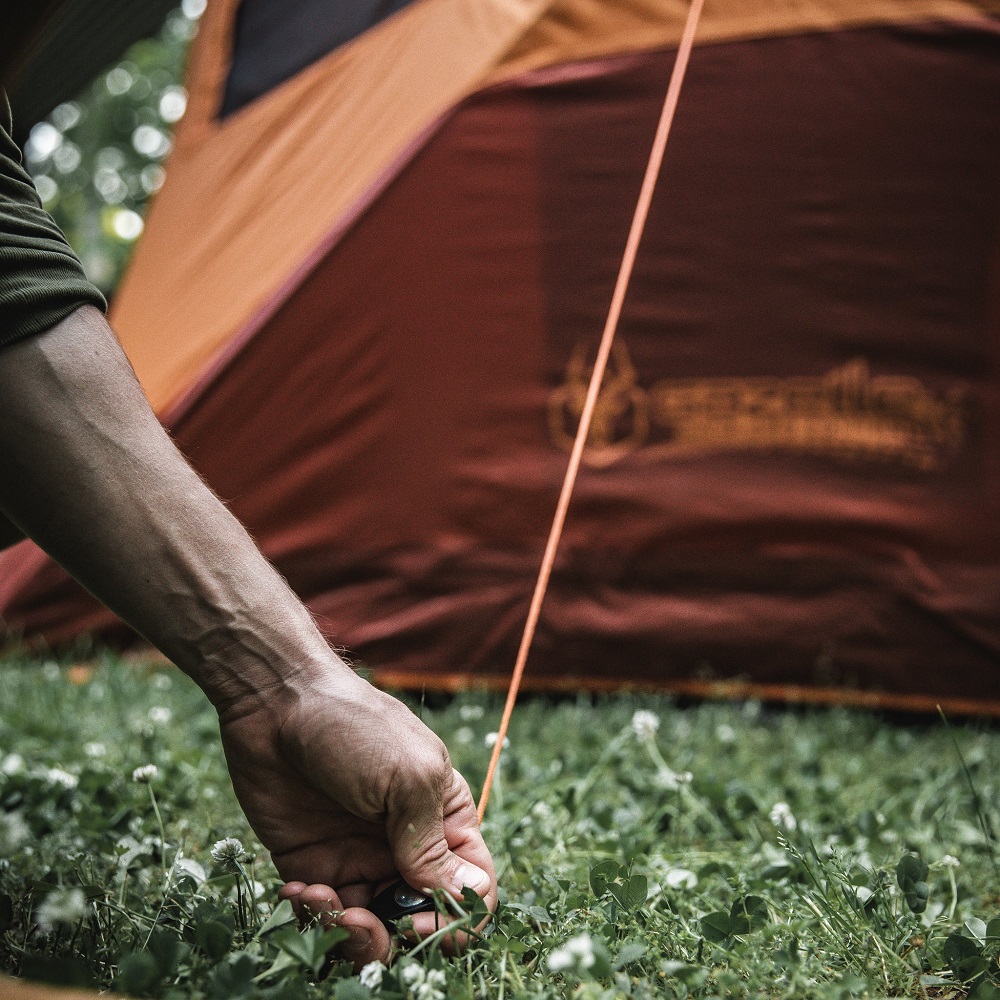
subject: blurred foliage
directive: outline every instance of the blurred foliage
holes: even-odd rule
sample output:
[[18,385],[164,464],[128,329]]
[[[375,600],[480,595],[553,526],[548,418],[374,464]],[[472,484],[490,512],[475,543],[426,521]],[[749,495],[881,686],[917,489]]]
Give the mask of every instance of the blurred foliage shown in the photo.
[[[318,925],[297,933],[291,906],[276,899],[282,880],[239,810],[227,773],[216,712],[192,681],[175,668],[102,654],[87,662],[44,660],[11,649],[0,666],[0,973],[115,990],[115,994],[166,1000],[872,1000],[1000,1000],[1000,729],[984,723],[890,722],[870,713],[840,709],[775,711],[754,701],[683,707],[651,695],[530,697],[518,704],[482,830],[498,868],[500,901],[492,935],[475,941],[463,958],[447,962],[438,950],[444,930],[401,955],[391,969],[370,965],[360,975],[324,950],[335,940]],[[482,785],[502,706],[497,696],[472,691],[409,702],[448,747],[454,764],[476,790]]]
[[180,84],[187,49],[205,5],[203,0],[187,0],[167,17],[159,36],[135,43],[117,64],[108,68],[75,100],[58,105],[46,120],[35,126],[25,147],[25,162],[44,204],[80,256],[89,278],[106,293],[114,291],[143,227],[142,218],[149,198],[161,187],[165,176],[162,162],[170,151],[172,126],[183,116],[187,96]]

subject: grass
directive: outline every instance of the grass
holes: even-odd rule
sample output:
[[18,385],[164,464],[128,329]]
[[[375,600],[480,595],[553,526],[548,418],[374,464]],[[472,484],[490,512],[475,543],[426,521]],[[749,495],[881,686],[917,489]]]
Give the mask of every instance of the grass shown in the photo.
[[[17,975],[112,988],[138,996],[440,1000],[444,997],[536,998],[701,997],[833,998],[894,996],[1000,998],[1000,879],[995,839],[1000,793],[1000,733],[986,726],[929,721],[901,724],[850,710],[772,711],[754,703],[680,707],[665,699],[629,696],[525,701],[516,715],[484,830],[500,870],[501,902],[494,932],[457,961],[444,960],[432,941],[385,970],[368,970],[363,981],[325,955],[336,933],[296,929],[286,905],[274,907],[277,875],[245,824],[228,785],[213,713],[197,689],[173,669],[139,670],[108,658],[95,671],[12,659],[0,664],[0,968]],[[475,790],[481,784],[500,707],[495,697],[472,693],[422,710]],[[227,837],[243,842],[215,849]]]

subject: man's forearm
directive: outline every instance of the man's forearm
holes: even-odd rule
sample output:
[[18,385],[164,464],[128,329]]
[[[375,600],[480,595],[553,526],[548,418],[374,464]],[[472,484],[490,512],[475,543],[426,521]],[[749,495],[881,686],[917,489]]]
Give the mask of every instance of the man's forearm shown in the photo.
[[117,342],[98,310],[85,306],[44,334],[0,350],[0,510],[96,596],[193,677],[219,706],[272,686],[294,684],[297,674],[329,669],[332,654],[304,608],[260,554],[246,532],[190,468],[153,415]]

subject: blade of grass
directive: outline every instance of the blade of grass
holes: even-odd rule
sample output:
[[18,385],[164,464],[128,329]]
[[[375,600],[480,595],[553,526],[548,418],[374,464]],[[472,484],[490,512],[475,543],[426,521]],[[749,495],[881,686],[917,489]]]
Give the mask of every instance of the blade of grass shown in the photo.
[[1000,864],[997,857],[995,842],[983,804],[970,771],[953,730],[942,708],[938,705],[938,712],[941,719],[944,724],[959,761],[971,795],[976,813],[987,847],[992,867],[998,883],[1000,883]]

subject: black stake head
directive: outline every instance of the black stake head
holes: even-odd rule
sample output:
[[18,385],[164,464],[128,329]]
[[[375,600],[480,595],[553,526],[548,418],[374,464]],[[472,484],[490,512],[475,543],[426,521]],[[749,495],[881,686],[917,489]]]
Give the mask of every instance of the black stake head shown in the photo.
[[391,931],[395,931],[395,922],[401,917],[415,913],[435,910],[434,900],[429,896],[415,889],[401,879],[383,890],[374,897],[367,908],[377,916]]

